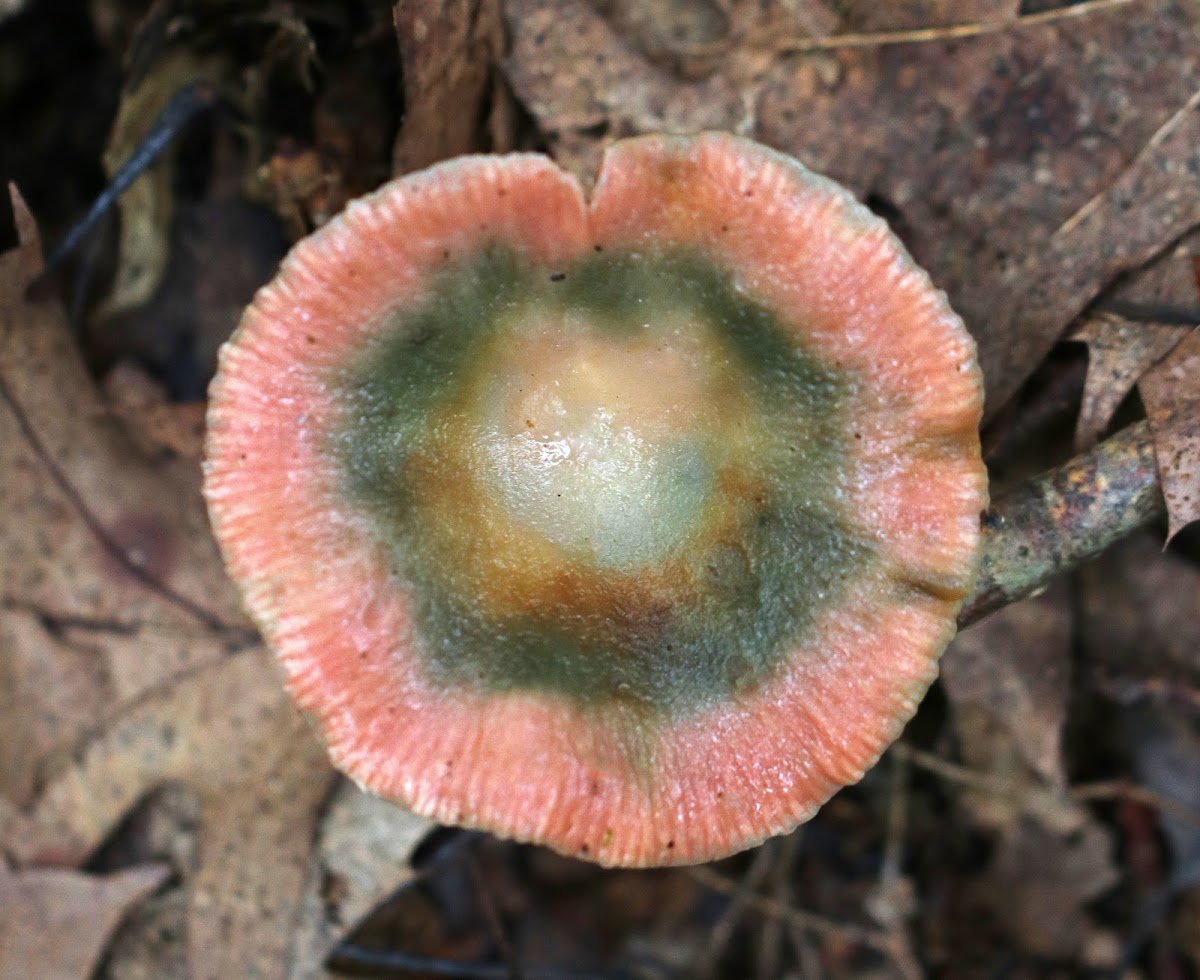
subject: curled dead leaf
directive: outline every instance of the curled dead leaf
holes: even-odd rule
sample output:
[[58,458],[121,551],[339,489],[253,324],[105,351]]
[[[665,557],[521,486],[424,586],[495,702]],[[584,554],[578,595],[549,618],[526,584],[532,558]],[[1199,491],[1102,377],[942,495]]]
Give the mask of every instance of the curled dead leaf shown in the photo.
[[1156,454],[1169,519],[1168,542],[1189,523],[1200,519],[1200,328],[1196,328],[1156,367],[1141,379],[1139,386],[1154,436]]
[[1075,438],[1075,451],[1081,452],[1091,448],[1109,425],[1121,403],[1146,371],[1171,351],[1187,333],[1187,328],[1172,324],[1136,323],[1116,314],[1098,313],[1087,317],[1071,332],[1067,339],[1084,343],[1088,346],[1088,368]]
[[52,980],[75,980],[92,975],[112,933],[130,908],[164,883],[171,872],[164,865],[144,865],[102,876],[64,869],[9,870],[0,861],[0,949],[0,976],[14,978],[35,975]]

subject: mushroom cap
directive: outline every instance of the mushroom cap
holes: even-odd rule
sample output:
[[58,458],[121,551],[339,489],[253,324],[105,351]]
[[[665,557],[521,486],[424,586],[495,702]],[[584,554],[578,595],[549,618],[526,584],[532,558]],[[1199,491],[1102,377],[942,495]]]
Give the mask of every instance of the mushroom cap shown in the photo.
[[211,387],[205,492],[223,556],[301,706],[316,717],[336,764],[365,788],[446,823],[472,826],[613,866],[684,864],[719,858],[796,827],[840,787],[856,781],[898,735],[931,682],[974,574],[987,484],[977,437],[983,390],[973,342],[955,313],[882,222],[835,183],[752,141],[721,134],[625,139],[608,149],[590,203],[574,179],[541,155],[461,157],[389,183],[298,244],[246,312]]

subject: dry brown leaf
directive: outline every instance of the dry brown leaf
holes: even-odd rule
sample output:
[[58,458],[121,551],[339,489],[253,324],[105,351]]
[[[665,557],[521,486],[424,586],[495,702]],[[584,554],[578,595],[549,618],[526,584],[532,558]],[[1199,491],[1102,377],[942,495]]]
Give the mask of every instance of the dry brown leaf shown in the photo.
[[110,936],[130,908],[157,888],[169,877],[169,869],[162,865],[145,865],[101,876],[61,869],[9,870],[0,862],[0,968],[0,978],[37,977],[41,980],[79,980],[91,976]]
[[1154,437],[1156,455],[1169,521],[1168,542],[1189,523],[1200,519],[1200,328],[1196,328],[1156,367],[1141,379],[1139,387]]
[[592,0],[594,6],[630,44],[652,62],[658,64],[682,78],[702,78],[712,73],[729,42],[730,18],[715,0]]
[[273,662],[258,648],[172,686],[170,692],[134,710],[89,747],[81,763],[48,790],[32,813],[15,820],[5,846],[23,861],[76,859],[90,852],[137,799],[165,781],[180,781],[200,795],[199,869],[188,884],[188,958],[193,979],[235,976],[318,977],[320,964],[343,932],[411,876],[406,858],[434,825],[343,783],[318,828],[317,819],[333,780],[322,748],[281,689]]
[[400,47],[404,86],[404,115],[393,150],[393,173],[397,175],[416,170],[443,159],[478,149],[478,133],[492,83],[494,67],[502,51],[501,18],[497,0],[402,0],[393,7],[395,29]]
[[1006,827],[1023,812],[1026,802],[1020,795],[1022,788],[1065,787],[1066,778],[1061,747],[1070,683],[1071,612],[1064,590],[1055,589],[1042,596],[1006,607],[958,636],[941,660],[942,681],[951,704],[963,758],[970,767],[1013,785],[1014,795],[972,794],[968,801],[983,824]]
[[324,816],[310,869],[306,891],[298,922],[289,980],[305,980],[326,975],[318,968],[336,942],[374,908],[415,876],[408,859],[436,824],[364,792],[346,780],[341,782]]
[[[79,864],[101,844],[139,800],[169,782],[184,785],[200,800],[199,859],[195,873],[184,872],[191,977],[284,976],[299,963],[297,929],[320,814],[335,780],[323,748],[285,693],[273,661],[248,625],[208,530],[196,459],[146,457],[98,396],[55,304],[24,301],[25,287],[42,269],[36,228],[22,201],[13,194],[22,245],[0,258],[0,530],[4,657],[0,657],[0,801],[0,847],[23,864]],[[305,955],[324,955],[318,944],[305,939]]]
[[977,822],[997,832],[996,850],[980,888],[983,899],[1018,944],[1036,956],[1063,957],[1075,955],[1093,928],[1086,906],[1118,881],[1109,830],[1069,796],[1062,740],[1070,690],[1072,611],[1068,590],[1058,586],[1044,595],[1004,608],[957,637],[942,659],[942,680],[951,704],[961,752],[974,776],[964,782],[962,801]]
[[123,360],[104,378],[104,394],[110,411],[120,422],[141,453],[149,459],[160,458],[164,452],[188,459],[202,459],[206,408],[204,403],[173,403],[168,400],[165,387],[132,362]]
[[3,840],[6,849],[23,863],[78,863],[93,851],[141,797],[166,782],[179,781],[197,793],[200,803],[199,867],[189,885],[189,960],[193,978],[255,975],[284,977],[318,815],[334,779],[321,746],[283,691],[271,657],[258,646],[181,679],[131,707],[86,748],[80,761],[49,786],[30,812],[14,817]]
[[1173,248],[1163,253],[1144,266],[1122,277],[1113,287],[1103,308],[1132,317],[1140,322],[1154,322],[1165,313],[1171,323],[1180,323],[1180,312],[1195,309],[1200,291],[1200,231],[1193,230],[1178,241]]
[[1075,438],[1075,451],[1082,452],[1092,447],[1108,427],[1119,406],[1145,372],[1174,348],[1186,334],[1188,328],[1169,324],[1137,323],[1112,313],[1098,313],[1087,317],[1071,332],[1068,339],[1085,343],[1088,348],[1088,368]]
[[[355,788],[349,781],[341,780],[322,816],[308,869],[302,902],[294,922],[285,975],[291,980],[325,978],[322,965],[332,947],[365,916],[415,876],[409,860],[413,850],[425,837],[434,824]],[[149,980],[187,975],[187,889],[176,888],[157,894],[137,908],[115,938],[106,961],[109,980]],[[127,825],[137,822],[136,838],[121,837],[124,847],[135,846],[131,856],[136,860],[143,854],[167,857],[182,871],[185,886],[196,863],[196,830],[200,807],[194,795],[175,783],[139,807]]]
[[35,225],[21,200],[13,196],[23,245],[0,258],[0,599],[8,655],[0,659],[0,794],[17,803],[27,802],[35,785],[51,776],[56,756],[68,757],[83,734],[103,722],[115,706],[136,699],[178,673],[220,660],[229,650],[254,638],[236,593],[224,573],[199,494],[199,466],[196,460],[147,461],[112,417],[87,374],[56,303],[24,301],[25,287],[42,268]]
[[1016,361],[995,383],[998,404],[1012,394],[1052,344],[1063,323],[1070,322],[1115,275],[1144,263],[1200,221],[1200,88],[1182,109],[1163,125],[1120,178],[1064,224],[1041,254],[1024,265],[1030,284],[999,325],[1007,329],[1015,344],[1029,350],[1031,363],[1026,366]]
[[[1200,220],[1200,123],[1190,111],[1174,117],[1200,87],[1200,8],[1188,0],[1147,0],[1072,18],[958,41],[901,45],[781,59],[768,75],[758,112],[757,136],[850,186],[891,219],[919,261],[945,289],[977,338],[988,391],[989,417],[1005,404],[1073,319],[1115,274],[1144,262]],[[1082,219],[1061,230],[1090,200],[1095,202]]]
[[133,908],[113,937],[105,957],[104,968],[97,980],[153,980],[187,976],[187,886],[197,866],[200,803],[196,795],[178,782],[154,792],[136,806],[88,865],[99,870],[111,870],[149,862],[163,862],[175,870],[172,883]]
[[593,181],[604,140],[654,130],[692,131],[706,128],[735,129],[743,108],[737,91],[720,75],[693,84],[677,78],[666,69],[651,63],[587,0],[508,0],[504,6],[512,42],[505,69],[516,95],[538,121],[560,163],[573,170],[581,180]]
[[1097,821],[1088,818],[1066,835],[1027,817],[1017,822],[1002,835],[987,876],[989,902],[1016,942],[1029,953],[1054,959],[1075,956],[1092,928],[1086,906],[1114,886],[1121,877],[1114,862],[1114,849],[1111,832]]
[[781,37],[825,37],[835,30],[839,19],[824,0],[794,0],[780,4],[722,4],[718,2],[595,0],[508,0],[504,6],[512,42],[504,67],[516,95],[537,120],[556,158],[587,185],[594,180],[603,147],[612,140],[641,133],[665,131],[681,133],[715,129],[754,134],[758,98],[768,69],[776,59],[773,45]]
[[1146,693],[1160,694],[1167,700],[1190,702],[1200,709],[1200,602],[1200,572],[1193,563],[1170,551],[1163,553],[1158,537],[1143,533],[1123,542],[1082,570],[1081,640],[1089,665],[1103,688],[1122,701]]

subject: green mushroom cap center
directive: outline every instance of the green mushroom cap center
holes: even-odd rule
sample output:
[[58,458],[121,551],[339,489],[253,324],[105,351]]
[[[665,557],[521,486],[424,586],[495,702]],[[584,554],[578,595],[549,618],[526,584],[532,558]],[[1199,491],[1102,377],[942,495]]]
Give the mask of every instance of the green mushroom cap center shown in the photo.
[[432,684],[491,690],[541,690],[593,709],[632,704],[659,715],[697,710],[762,683],[784,662],[871,554],[846,528],[839,489],[848,456],[844,403],[852,379],[824,364],[719,265],[693,250],[594,255],[551,270],[497,247],[445,267],[411,306],[390,314],[373,341],[336,381],[343,414],[331,441],[353,509],[387,556],[399,588],[409,593],[419,633],[418,654]]

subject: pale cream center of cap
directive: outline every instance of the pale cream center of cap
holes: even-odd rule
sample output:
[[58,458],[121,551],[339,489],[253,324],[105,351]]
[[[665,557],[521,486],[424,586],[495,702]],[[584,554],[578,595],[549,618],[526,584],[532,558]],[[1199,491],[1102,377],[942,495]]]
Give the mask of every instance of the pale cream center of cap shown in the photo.
[[513,518],[573,555],[604,567],[631,569],[662,559],[699,530],[712,492],[721,450],[713,377],[724,355],[707,333],[689,321],[649,324],[635,332],[603,331],[580,317],[563,316],[524,324],[498,347],[489,372],[492,379],[482,400],[483,460],[488,479]]

